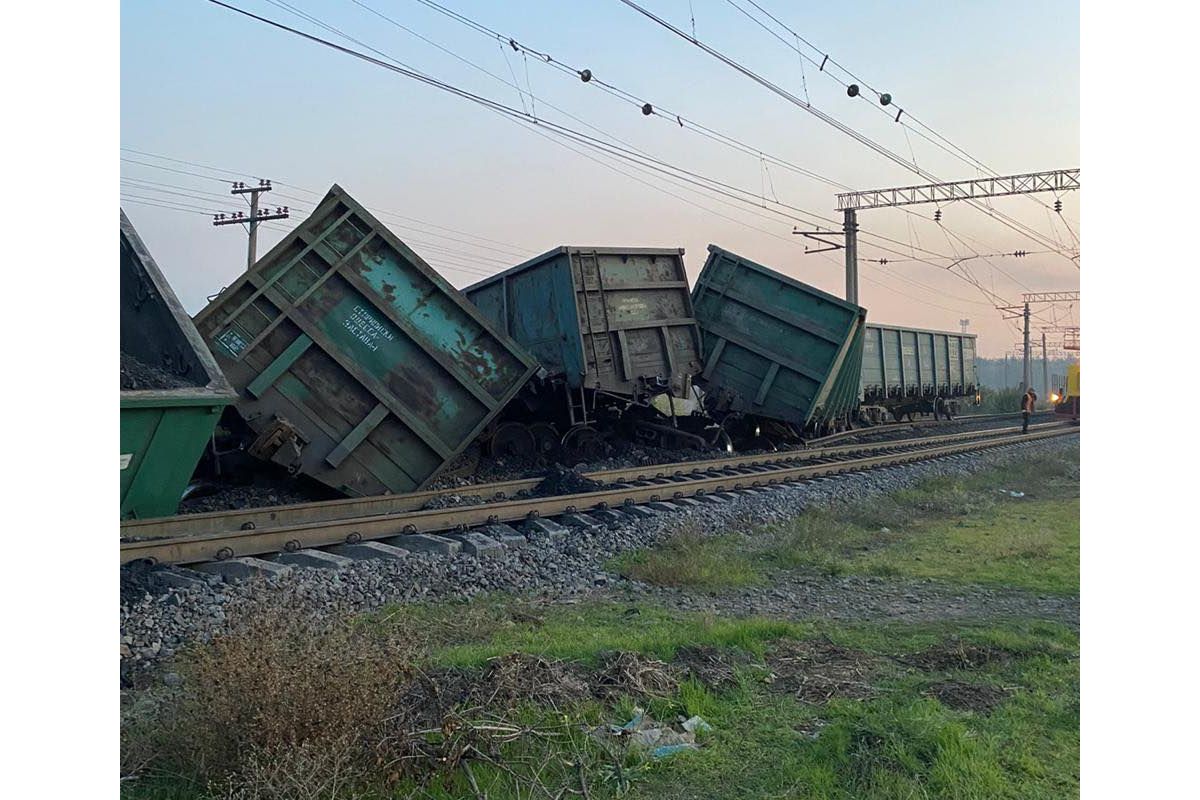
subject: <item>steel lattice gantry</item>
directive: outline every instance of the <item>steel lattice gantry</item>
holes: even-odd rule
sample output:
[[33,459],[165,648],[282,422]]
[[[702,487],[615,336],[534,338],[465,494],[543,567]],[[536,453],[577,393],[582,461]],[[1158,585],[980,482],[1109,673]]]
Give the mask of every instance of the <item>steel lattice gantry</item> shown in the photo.
[[975,179],[961,181],[849,192],[837,194],[839,211],[965,200],[1049,191],[1056,192],[1080,189],[1079,168]]

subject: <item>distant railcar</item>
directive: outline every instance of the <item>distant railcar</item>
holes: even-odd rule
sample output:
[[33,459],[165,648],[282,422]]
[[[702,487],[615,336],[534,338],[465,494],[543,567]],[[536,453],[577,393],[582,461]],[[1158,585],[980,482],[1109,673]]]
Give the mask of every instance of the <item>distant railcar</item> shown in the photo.
[[917,414],[943,414],[949,417],[959,414],[965,405],[976,402],[978,387],[976,372],[976,335],[884,325],[873,323],[867,325],[862,357],[860,417],[877,424],[890,416],[896,421]]
[[1080,419],[1080,367],[1079,363],[1068,364],[1067,371],[1067,381],[1065,389],[1058,398],[1055,407],[1055,412],[1059,417],[1069,419],[1077,423]]

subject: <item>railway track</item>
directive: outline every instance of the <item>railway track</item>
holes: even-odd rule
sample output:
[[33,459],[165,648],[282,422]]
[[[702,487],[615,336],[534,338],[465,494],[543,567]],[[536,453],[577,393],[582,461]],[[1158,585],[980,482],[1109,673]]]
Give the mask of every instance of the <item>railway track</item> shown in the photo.
[[[893,430],[903,428],[922,428],[953,424],[969,424],[994,420],[1010,419],[1019,420],[1022,412],[1002,412],[989,414],[960,415],[949,421],[945,420],[921,418],[912,421],[890,422],[878,425],[861,427],[808,440],[809,446],[821,446],[855,436],[868,436],[880,433],[887,433]],[[1052,410],[1036,411],[1034,417],[1046,417],[1053,414]]]
[[[874,444],[834,446],[748,457],[734,457],[593,472],[586,476],[605,485],[601,490],[546,497],[512,497],[537,487],[540,477],[445,490],[125,522],[122,526],[121,564],[143,560],[163,564],[191,564],[377,540],[403,547],[404,537],[420,533],[462,532],[472,527],[588,513],[601,516],[643,504],[660,504],[657,510],[669,510],[672,503],[714,502],[713,495],[946,456],[1076,433],[1078,426],[1047,422],[1022,435],[1017,428],[990,429]],[[491,502],[430,509],[424,507],[437,496],[469,493],[489,497]]]

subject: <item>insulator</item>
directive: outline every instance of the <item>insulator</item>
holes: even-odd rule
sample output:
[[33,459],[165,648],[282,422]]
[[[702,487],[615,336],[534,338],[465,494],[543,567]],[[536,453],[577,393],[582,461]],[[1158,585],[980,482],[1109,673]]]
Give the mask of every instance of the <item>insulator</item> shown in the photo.
[[1054,210],[1057,212],[1061,212],[1062,208],[1062,201],[1057,199],[1056,198],[1054,205]]
[[940,222],[942,213],[940,209],[935,210],[934,219],[935,222]]
[[591,81],[592,76],[591,70],[586,68],[579,72],[579,76],[584,83]]
[[853,97],[857,97],[860,91],[858,84],[850,84],[847,88],[847,92],[848,96]]
[[882,93],[879,98],[882,105],[886,106],[890,104],[892,99],[891,95],[888,93]]
[[643,115],[649,115],[653,114],[653,108],[651,104],[647,103],[642,106],[642,111]]

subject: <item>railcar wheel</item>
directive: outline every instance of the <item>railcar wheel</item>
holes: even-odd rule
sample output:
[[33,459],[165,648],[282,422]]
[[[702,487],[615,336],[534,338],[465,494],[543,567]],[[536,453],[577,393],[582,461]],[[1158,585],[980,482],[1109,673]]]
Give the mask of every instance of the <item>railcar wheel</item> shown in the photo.
[[562,447],[569,461],[576,463],[592,460],[603,456],[604,452],[603,442],[598,432],[593,428],[586,426],[577,426],[568,431],[562,438]]
[[538,451],[535,436],[528,426],[518,422],[505,422],[498,426],[492,438],[490,448],[493,455],[515,457],[532,457]]
[[560,436],[552,424],[544,422],[536,422],[528,426],[535,442],[535,449],[538,456],[547,459],[552,459],[559,450]]

